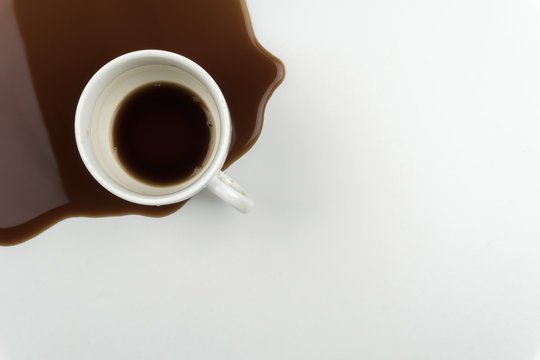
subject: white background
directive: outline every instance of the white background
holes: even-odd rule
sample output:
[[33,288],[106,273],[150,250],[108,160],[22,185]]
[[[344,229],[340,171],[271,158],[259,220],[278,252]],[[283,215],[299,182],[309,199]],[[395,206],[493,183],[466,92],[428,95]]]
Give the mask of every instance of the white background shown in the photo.
[[286,64],[287,77],[268,103],[263,133],[253,149],[228,171],[250,191],[257,203],[252,213],[243,216],[208,194],[200,194],[180,211],[163,219],[136,217],[93,219],[68,219],[23,245],[0,249],[0,360],[124,359],[490,359],[540,359],[540,2],[531,0],[377,1],[247,0],[258,40]]

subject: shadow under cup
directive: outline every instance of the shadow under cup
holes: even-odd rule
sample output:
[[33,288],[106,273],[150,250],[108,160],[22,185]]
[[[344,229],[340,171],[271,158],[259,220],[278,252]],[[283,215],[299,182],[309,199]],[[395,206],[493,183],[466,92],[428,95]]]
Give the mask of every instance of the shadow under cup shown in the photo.
[[[76,135],[80,154],[87,168],[100,184],[115,195],[132,202],[148,205],[163,205],[186,200],[204,188],[221,168],[226,158],[230,141],[230,117],[225,100],[215,81],[199,66],[190,60],[176,54],[158,51],[141,51],[127,54],[113,60],[100,69],[88,83],[80,98],[76,114]],[[213,144],[209,144],[209,153],[200,171],[186,180],[172,185],[163,186],[146,183],[133,176],[121,164],[114,150],[112,133],[116,113],[123,100],[135,90],[142,86],[158,82],[174,83],[189,89],[204,101],[213,121]]]

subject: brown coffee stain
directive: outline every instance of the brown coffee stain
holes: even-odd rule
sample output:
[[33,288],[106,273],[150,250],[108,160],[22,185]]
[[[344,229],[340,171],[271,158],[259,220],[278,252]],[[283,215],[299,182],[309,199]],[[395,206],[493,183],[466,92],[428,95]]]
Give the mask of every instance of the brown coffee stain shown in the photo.
[[284,78],[284,65],[260,45],[254,35],[244,0],[164,0],[160,1],[138,0],[48,0],[0,0],[0,167],[0,245],[13,245],[29,239],[63,219],[76,216],[97,217],[135,214],[156,217],[168,215],[181,207],[183,203],[158,207],[151,207],[129,203],[110,194],[94,180],[83,165],[76,148],[73,125],[77,101],[86,83],[98,69],[112,59],[125,53],[143,49],[158,49],[170,51],[186,56],[201,65],[218,83],[229,105],[232,121],[232,141],[225,168],[237,160],[253,146],[261,132],[264,108],[271,94]]

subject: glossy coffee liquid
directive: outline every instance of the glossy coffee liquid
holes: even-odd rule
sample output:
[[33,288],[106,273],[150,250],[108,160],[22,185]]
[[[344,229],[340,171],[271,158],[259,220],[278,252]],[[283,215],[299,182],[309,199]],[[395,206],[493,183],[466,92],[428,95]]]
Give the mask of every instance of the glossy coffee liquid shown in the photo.
[[283,64],[259,44],[254,35],[244,0],[163,0],[157,1],[135,0],[0,0],[0,245],[16,244],[31,238],[61,220],[73,216],[96,217],[135,214],[158,217],[168,215],[180,208],[183,203],[156,207],[133,204],[116,197],[99,185],[86,169],[78,153],[74,133],[74,115],[79,97],[90,78],[107,62],[128,52],[146,49],[166,50],[185,56],[203,67],[218,84],[228,104],[232,123],[231,142],[225,168],[237,160],[255,143],[261,131],[265,106],[272,92],[284,78]]
[[175,83],[158,82],[144,85],[130,93],[120,104],[113,120],[113,147],[119,161],[126,171],[139,180],[148,184],[158,186],[174,185],[186,181],[198,173],[206,163],[213,147],[214,139],[214,126],[212,117],[204,101],[192,91]]

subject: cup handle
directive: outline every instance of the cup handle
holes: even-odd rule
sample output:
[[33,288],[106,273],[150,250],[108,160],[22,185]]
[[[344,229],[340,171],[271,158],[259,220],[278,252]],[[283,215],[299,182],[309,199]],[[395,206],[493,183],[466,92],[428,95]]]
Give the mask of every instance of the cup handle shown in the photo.
[[225,173],[220,170],[213,179],[209,183],[207,187],[208,190],[218,197],[231,205],[242,213],[248,213],[254,205],[254,201],[250,198],[244,189],[234,180]]

